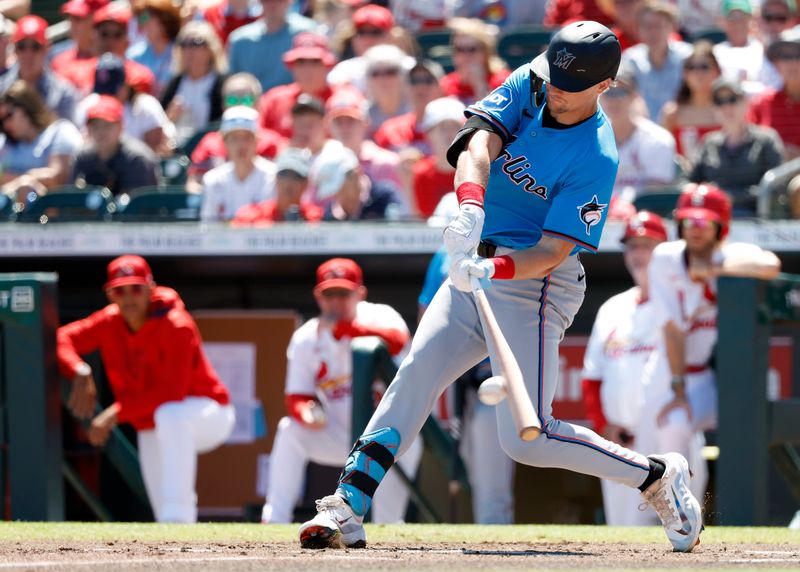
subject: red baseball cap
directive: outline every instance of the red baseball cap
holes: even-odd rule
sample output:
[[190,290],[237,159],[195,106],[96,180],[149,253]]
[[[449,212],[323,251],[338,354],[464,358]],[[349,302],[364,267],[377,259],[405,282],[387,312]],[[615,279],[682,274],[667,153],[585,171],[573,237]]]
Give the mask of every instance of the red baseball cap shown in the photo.
[[138,284],[143,285],[148,285],[154,283],[152,272],[148,264],[142,257],[135,255],[123,255],[110,262],[107,268],[107,281],[103,288],[107,290],[121,286]]
[[132,60],[125,59],[125,83],[137,93],[153,94],[155,81],[153,74],[147,67]]
[[109,0],[71,0],[62,5],[60,12],[65,15],[81,18],[88,17],[101,8],[109,3]]
[[336,91],[326,102],[326,115],[332,119],[338,117],[350,117],[360,120],[367,120],[367,102],[364,96],[358,91],[354,89],[342,88]]
[[126,6],[122,6],[113,4],[106,4],[96,11],[94,17],[94,25],[97,26],[105,22],[113,22],[127,27],[128,24],[132,17],[131,9]]
[[325,262],[319,266],[316,273],[317,284],[314,291],[318,293],[331,288],[339,288],[354,291],[363,285],[363,274],[361,269],[356,262],[350,259],[342,258],[334,258]]
[[17,21],[16,28],[11,41],[15,44],[23,40],[29,39],[34,41],[43,46],[49,45],[46,35],[48,24],[43,18],[35,15],[25,15]]
[[290,66],[295,62],[302,59],[309,60],[318,60],[322,61],[324,65],[331,67],[336,63],[336,58],[329,48],[327,39],[322,35],[312,32],[301,32],[295,36],[292,44],[292,48],[283,55],[283,60],[286,65]]
[[97,101],[87,110],[87,121],[95,119],[99,119],[105,121],[115,123],[122,122],[123,116],[123,104],[116,98],[109,95],[100,95]]
[[656,214],[646,211],[640,211],[628,218],[623,236],[621,242],[626,242],[629,238],[644,237],[654,239],[662,242],[668,240],[666,226],[662,218]]
[[391,11],[384,7],[372,4],[369,4],[358,9],[353,14],[352,19],[356,28],[360,28],[366,26],[371,26],[389,32],[394,25],[394,19]]

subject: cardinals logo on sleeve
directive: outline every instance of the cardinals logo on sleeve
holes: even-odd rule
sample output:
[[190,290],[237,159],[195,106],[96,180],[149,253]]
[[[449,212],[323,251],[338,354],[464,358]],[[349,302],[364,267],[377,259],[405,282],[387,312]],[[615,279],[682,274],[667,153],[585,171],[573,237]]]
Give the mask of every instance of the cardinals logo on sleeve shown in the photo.
[[590,201],[578,207],[580,220],[586,227],[586,234],[590,235],[591,227],[599,223],[602,218],[602,213],[608,205],[606,204],[600,204],[598,201],[597,195],[594,195]]

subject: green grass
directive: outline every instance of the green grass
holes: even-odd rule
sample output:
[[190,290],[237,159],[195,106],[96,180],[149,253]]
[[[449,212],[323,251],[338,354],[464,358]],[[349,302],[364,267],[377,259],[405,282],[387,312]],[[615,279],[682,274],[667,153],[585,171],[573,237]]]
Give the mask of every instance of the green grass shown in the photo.
[[[98,542],[123,541],[159,542],[166,541],[189,542],[261,541],[278,542],[295,542],[297,525],[268,525],[232,523],[209,523],[194,525],[175,525],[144,523],[37,523],[7,522],[0,525],[0,542],[16,542],[50,540]],[[489,542],[593,542],[662,543],[666,541],[661,527],[619,528],[600,526],[527,525],[503,526],[455,525],[408,525],[368,525],[367,531],[370,541],[421,543],[442,542],[464,542],[470,544]],[[751,543],[800,545],[800,532],[781,528],[759,527],[708,527],[702,538],[704,544],[714,543],[729,544]]]

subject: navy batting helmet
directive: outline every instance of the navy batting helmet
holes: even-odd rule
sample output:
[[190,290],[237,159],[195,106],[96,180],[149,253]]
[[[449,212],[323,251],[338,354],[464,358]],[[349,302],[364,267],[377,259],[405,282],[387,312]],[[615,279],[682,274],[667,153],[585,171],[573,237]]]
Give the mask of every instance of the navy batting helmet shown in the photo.
[[547,51],[536,57],[531,64],[532,71],[543,80],[564,91],[571,92],[580,92],[606,79],[615,79],[621,59],[621,49],[619,41],[612,31],[602,24],[592,21],[580,21],[566,26],[554,34]]

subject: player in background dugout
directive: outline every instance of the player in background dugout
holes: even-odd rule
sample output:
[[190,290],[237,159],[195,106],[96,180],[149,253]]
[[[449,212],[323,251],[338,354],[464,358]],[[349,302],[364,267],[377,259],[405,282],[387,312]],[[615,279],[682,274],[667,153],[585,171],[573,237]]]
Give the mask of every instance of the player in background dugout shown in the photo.
[[149,264],[140,256],[124,255],[108,264],[108,278],[104,288],[110,304],[86,318],[59,328],[57,334],[57,355],[61,373],[73,382],[68,405],[77,417],[88,419],[95,415],[96,391],[92,369],[80,356],[99,350],[115,402],[94,417],[88,432],[89,441],[96,446],[104,446],[116,424],[129,423],[136,429],[142,475],[157,522],[195,523],[198,517],[195,485],[197,454],[213,450],[225,442],[233,429],[234,413],[227,388],[222,384],[203,351],[201,338],[194,322],[176,291],[155,284]]

